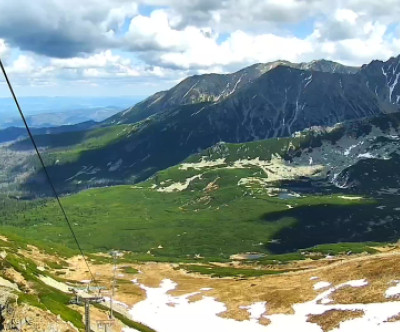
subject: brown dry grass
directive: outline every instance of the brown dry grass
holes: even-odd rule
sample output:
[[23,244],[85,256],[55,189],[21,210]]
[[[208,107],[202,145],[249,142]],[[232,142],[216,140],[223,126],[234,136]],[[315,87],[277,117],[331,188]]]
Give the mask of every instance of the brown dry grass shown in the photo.
[[363,303],[361,304],[372,303],[386,302],[387,300],[384,295],[384,292],[387,288],[387,283],[383,281],[376,281],[364,287],[356,287],[358,288],[346,287],[342,288],[334,292],[331,297],[334,303],[340,304]]
[[360,303],[374,303],[392,301],[394,299],[386,299],[384,295],[391,281],[399,278],[400,274],[400,258],[398,252],[392,255],[384,254],[371,256],[366,259],[361,259],[353,261],[344,262],[334,273],[325,270],[320,276],[335,284],[345,281],[345,280],[366,279],[369,283],[367,286],[358,288],[347,287],[336,291],[331,298],[337,303],[343,304]]
[[341,322],[350,320],[361,317],[365,314],[362,310],[353,310],[355,311],[347,310],[337,310],[333,309],[325,312],[319,315],[309,315],[307,321],[313,323],[317,324],[321,327],[324,332],[327,332],[339,327]]
[[19,286],[19,288],[23,288],[26,291],[30,290],[30,289],[27,282],[22,275],[22,274],[12,268],[8,268],[3,271],[3,273],[5,278],[9,280],[11,280]]
[[[204,296],[210,296],[225,304],[228,310],[220,315],[239,320],[248,319],[248,312],[240,307],[263,301],[268,302],[268,314],[283,313],[289,314],[293,312],[293,304],[312,300],[319,292],[313,290],[314,281],[308,280],[313,276],[318,276],[320,280],[327,281],[335,285],[355,279],[367,279],[369,283],[367,287],[357,288],[346,287],[337,291],[331,297],[337,303],[367,303],[388,301],[383,295],[392,280],[400,278],[400,249],[395,249],[368,256],[363,255],[339,257],[331,260],[322,259],[317,261],[307,260],[289,263],[285,268],[295,270],[294,272],[249,279],[219,279],[175,269],[177,265],[164,263],[123,264],[123,266],[130,266],[143,272],[135,275],[127,274],[120,278],[116,291],[116,299],[131,306],[146,298],[145,291],[130,281],[136,277],[141,284],[150,287],[158,287],[163,279],[171,279],[179,285],[170,294],[176,296],[197,292],[201,293],[191,297],[189,301],[198,301]],[[69,268],[63,278],[78,281],[91,278],[81,257],[68,258]],[[113,272],[113,264],[98,264],[90,266],[100,285],[105,286],[110,289]],[[57,257],[38,252],[33,247],[26,254],[36,262],[57,261]],[[201,291],[200,288],[213,288],[209,291]],[[250,268],[255,266],[245,265]]]
[[[131,281],[137,275],[127,274],[122,277],[119,277],[119,282],[117,283],[115,299],[128,305],[132,305],[145,299],[146,297],[145,291]],[[70,267],[64,276],[66,279],[79,281],[84,280],[91,280],[90,275],[84,262],[81,257],[74,257],[68,260]],[[110,264],[97,264],[95,265],[91,265],[91,270],[95,277],[99,285],[106,287],[108,291],[111,290],[111,286],[113,275],[113,271],[114,265]],[[130,264],[134,268],[138,268],[138,265]],[[123,264],[124,268],[129,265]]]
[[259,323],[262,325],[266,326],[270,324],[271,322],[271,320],[263,316],[259,319]]
[[218,314],[217,315],[217,316],[228,319],[233,319],[239,321],[243,321],[248,320],[250,319],[250,315],[248,311],[245,309],[238,308],[234,308],[230,309],[227,310]]
[[[92,331],[97,332],[103,332],[104,328],[99,329],[97,325],[97,321],[108,320],[108,313],[93,306],[90,307],[91,326],[90,327]],[[113,325],[112,326],[112,331],[122,331],[123,327],[125,327],[126,326],[119,321],[120,320],[115,320]],[[71,305],[71,308],[81,313],[82,317],[84,317],[84,308],[83,306]]]
[[25,257],[30,259],[36,263],[38,267],[45,267],[47,262],[60,263],[61,259],[59,257],[45,253],[45,252],[40,250],[36,247],[32,245],[27,245],[27,250],[23,249],[18,249],[18,253]]
[[[201,293],[189,299],[193,301],[200,300],[204,295],[213,297],[227,306],[227,311],[222,316],[241,320],[248,316],[247,311],[240,308],[242,306],[247,306],[255,302],[264,301],[268,302],[268,314],[283,313],[289,314],[293,313],[292,304],[313,300],[318,293],[313,290],[314,281],[309,280],[312,275],[336,285],[350,280],[367,278],[369,286],[358,288],[347,287],[337,291],[332,298],[338,303],[361,303],[382,302],[386,300],[383,295],[390,281],[399,278],[400,272],[400,257],[399,252],[390,252],[371,256],[343,257],[333,260],[307,261],[297,262],[290,264],[290,268],[297,269],[304,268],[304,270],[280,275],[272,275],[251,279],[217,279],[197,274],[190,274],[183,271],[174,269],[174,265],[163,263],[149,263],[131,266],[144,272],[135,276],[141,284],[151,287],[158,287],[163,279],[171,279],[179,285],[169,293],[175,296],[180,296],[195,292]],[[131,306],[145,298],[145,292],[136,285],[129,282],[119,284],[117,292],[117,299]],[[110,283],[112,272],[112,266],[104,264],[92,267],[102,283]],[[84,268],[83,262],[75,261],[75,271],[68,274],[68,278],[78,280],[87,278],[80,268]],[[199,289],[211,287],[211,291],[203,291]],[[128,280],[134,277],[129,276]]]
[[196,302],[201,300],[203,299],[203,295],[201,293],[197,293],[193,295],[192,295],[187,298],[190,304],[191,303]]
[[[153,264],[140,267],[144,273],[138,276],[139,282],[151,287],[158,287],[160,283],[163,279],[170,279],[174,281],[178,284],[177,288],[170,292],[173,296],[178,296],[194,292],[199,292],[203,295],[211,296],[224,303],[228,308],[226,316],[240,320],[243,316],[243,310],[239,306],[247,306],[255,302],[264,301],[268,302],[269,308],[268,313],[288,313],[292,312],[291,305],[295,303],[310,300],[315,297],[315,293],[311,291],[313,283],[301,277],[294,274],[290,274],[278,276],[271,276],[247,280],[231,279],[212,279],[206,276],[185,273],[184,271],[172,269],[168,264]],[[201,288],[206,288],[208,287],[213,289],[209,291],[200,291]]]

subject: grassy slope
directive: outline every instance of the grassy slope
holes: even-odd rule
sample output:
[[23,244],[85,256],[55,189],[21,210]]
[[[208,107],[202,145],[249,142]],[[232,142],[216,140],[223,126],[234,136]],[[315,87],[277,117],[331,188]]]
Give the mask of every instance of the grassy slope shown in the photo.
[[[43,310],[47,310],[56,315],[59,315],[63,320],[71,323],[80,330],[84,330],[83,318],[81,314],[69,306],[69,302],[72,298],[72,294],[66,294],[47,285],[39,279],[40,275],[48,276],[61,282],[66,282],[62,278],[52,275],[46,270],[39,270],[35,262],[23,256],[18,249],[31,250],[27,244],[27,239],[16,235],[7,234],[8,241],[0,239],[0,246],[1,250],[7,253],[6,258],[0,260],[0,265],[1,269],[0,276],[6,279],[8,278],[5,273],[7,269],[11,268],[20,273],[29,284],[30,291],[22,284],[18,285],[21,291],[16,293],[18,296],[18,303],[24,303],[38,308]],[[68,265],[62,258],[79,254],[77,250],[73,250],[56,244],[52,244],[52,249],[41,241],[34,241],[35,245],[42,251],[48,254],[55,255],[59,258],[58,263],[49,261],[45,264],[50,268],[62,268]],[[143,332],[149,332],[154,331],[143,324],[133,321],[119,313],[115,311],[115,317],[124,324]],[[104,310],[108,310],[105,306],[98,305]],[[10,279],[13,284],[15,280]]]
[[[89,151],[102,149],[109,145],[113,144],[125,138],[131,134],[136,130],[136,125],[132,124],[133,125],[117,125],[109,127],[92,129],[84,131],[47,135],[35,135],[35,141],[39,147],[46,147],[50,152],[44,154],[47,165],[53,165],[58,159],[57,164],[67,164],[77,160],[81,154]],[[12,147],[18,150],[29,149],[33,148],[31,142],[27,139],[14,143]]]
[[[12,268],[18,272],[21,273],[25,280],[29,282],[31,288],[35,290],[35,292],[17,292],[19,302],[20,302],[29,304],[44,310],[48,310],[56,315],[60,315],[63,320],[71,322],[73,325],[82,330],[84,327],[81,314],[74,310],[68,307],[70,297],[63,293],[44,284],[38,277],[40,275],[46,274],[46,272],[40,271],[37,268],[36,264],[31,260],[24,257],[18,253],[18,248],[24,247],[28,250],[23,242],[19,242],[21,238],[6,241],[0,240],[1,249],[7,252],[7,258],[0,261],[1,270],[4,274],[5,269]],[[11,282],[15,282],[14,280],[10,280]]]
[[[397,198],[383,197],[380,202],[369,199],[357,200],[346,200],[335,194],[319,191],[297,198],[284,199],[271,196],[263,185],[255,184],[248,186],[238,186],[239,179],[251,177],[266,178],[261,168],[253,165],[243,168],[232,168],[234,161],[240,159],[270,159],[274,153],[289,159],[302,149],[312,148],[321,144],[321,135],[303,135],[295,138],[284,138],[240,144],[228,144],[218,145],[188,158],[186,162],[196,163],[205,158],[213,160],[224,157],[227,164],[199,169],[175,166],[158,173],[152,178],[135,186],[121,186],[89,190],[61,198],[75,230],[85,249],[90,250],[107,250],[113,248],[133,251],[142,259],[192,259],[197,255],[210,259],[226,259],[232,254],[243,252],[283,253],[324,243],[372,241],[395,241],[399,236],[400,211],[396,210]],[[44,200],[31,203],[20,202],[12,208],[13,203],[8,202],[0,212],[3,231],[22,232],[32,239],[74,246],[64,222],[54,201]],[[180,192],[158,192],[156,188],[165,187],[178,182],[183,183],[187,179],[197,175],[202,177],[191,181],[187,189]],[[338,128],[323,135],[325,140],[333,142],[343,135],[343,127]],[[380,205],[384,205],[386,209],[376,209]],[[281,183],[275,183],[271,186],[279,187]],[[207,187],[214,182],[214,188]]]
[[[192,169],[183,171],[175,167],[162,172],[156,177],[137,186],[122,186],[88,190],[62,199],[67,212],[85,249],[92,250],[102,250],[114,248],[129,250],[142,254],[149,252],[154,255],[175,258],[193,257],[198,254],[208,258],[228,258],[231,254],[249,251],[268,252],[268,241],[273,239],[286,229],[295,229],[302,217],[292,213],[302,208],[311,209],[324,205],[326,209],[340,207],[345,213],[356,206],[373,206],[372,201],[367,200],[355,201],[341,199],[337,195],[319,196],[309,196],[301,198],[285,199],[270,196],[261,188],[248,188],[236,185],[241,178],[260,173],[257,168],[239,169],[213,168],[201,170],[202,178],[192,181],[187,190],[171,193],[159,192],[151,187],[157,183],[168,179],[183,180],[199,172]],[[57,206],[52,200],[16,215],[8,216],[3,228],[12,231],[10,226],[22,228],[25,236],[46,241],[63,243],[71,247],[74,246]],[[218,189],[209,192],[205,189],[209,183],[217,180]],[[289,240],[286,248],[277,248],[276,253],[294,249]],[[306,244],[301,248],[324,242],[324,238]],[[278,215],[272,220],[268,220],[270,215]],[[292,205],[296,209],[289,209],[287,205]]]

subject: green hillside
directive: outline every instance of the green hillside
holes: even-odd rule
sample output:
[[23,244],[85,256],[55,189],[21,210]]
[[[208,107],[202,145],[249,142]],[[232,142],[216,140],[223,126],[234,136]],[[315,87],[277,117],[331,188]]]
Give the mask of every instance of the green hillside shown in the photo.
[[[184,163],[160,172],[150,179],[139,184],[87,190],[61,198],[75,230],[85,249],[93,251],[115,248],[131,251],[143,259],[184,259],[188,258],[227,259],[230,255],[245,252],[256,252],[262,254],[290,252],[320,244],[337,242],[396,241],[400,230],[396,199],[389,196],[374,198],[349,196],[345,189],[336,188],[327,181],[326,168],[322,165],[311,165],[298,162],[297,151],[309,153],[310,146],[322,147],[337,141],[343,131],[339,128],[326,134],[325,140],[318,139],[310,140],[309,135],[240,144],[221,144],[188,158]],[[56,203],[52,200],[41,200],[7,208],[2,211],[2,228],[8,232],[23,232],[26,237],[64,244],[71,247],[75,245],[69,235]],[[287,159],[282,159],[278,153]]]
[[[133,251],[136,258],[174,260],[190,259],[225,260],[235,253],[253,252],[263,255],[288,253],[326,243],[376,241],[397,241],[400,236],[400,211],[397,200],[400,177],[396,171],[400,153],[398,142],[399,114],[392,114],[329,127],[318,127],[287,137],[238,144],[220,143],[191,156],[178,165],[160,171],[146,181],[136,184],[91,189],[62,197],[63,203],[84,249],[92,251],[119,249]],[[27,200],[4,197],[0,215],[3,232],[22,233],[30,239],[66,245],[72,248],[75,244],[70,237],[55,201],[51,199]],[[66,148],[58,147],[55,141],[47,155],[68,166],[67,156],[82,155],[91,150],[123,142],[137,127],[130,125],[121,125],[118,130],[103,128],[85,134],[85,139]],[[96,170],[88,167],[85,171],[86,178],[98,175]],[[122,175],[116,166],[114,174]]]

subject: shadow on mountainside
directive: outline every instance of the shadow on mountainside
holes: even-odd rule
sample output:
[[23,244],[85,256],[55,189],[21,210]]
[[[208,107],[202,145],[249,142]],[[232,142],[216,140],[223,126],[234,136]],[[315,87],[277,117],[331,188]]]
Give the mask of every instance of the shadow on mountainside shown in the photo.
[[282,229],[276,234],[274,238],[280,240],[273,243],[269,244],[267,249],[274,253],[284,253],[306,248],[325,243],[377,241],[378,242],[393,241],[397,241],[400,235],[400,211],[396,210],[392,203],[382,202],[382,205],[376,204],[359,204],[349,205],[329,204],[295,207],[292,209],[264,215],[264,220],[270,222],[288,218],[292,218],[296,221],[292,227]]

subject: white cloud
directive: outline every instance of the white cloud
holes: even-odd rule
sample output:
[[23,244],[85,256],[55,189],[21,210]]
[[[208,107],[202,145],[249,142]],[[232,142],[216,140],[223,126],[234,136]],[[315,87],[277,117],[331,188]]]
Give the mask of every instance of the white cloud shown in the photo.
[[337,21],[342,22],[347,22],[353,25],[355,24],[357,19],[359,16],[357,13],[349,9],[339,9],[335,11],[334,16]]
[[4,39],[0,39],[0,57],[2,57],[7,54],[9,50],[7,45]]
[[[382,22],[375,17],[366,14],[366,11],[357,13],[349,9],[337,9],[331,17],[319,20],[315,25],[314,32],[307,38],[313,45],[314,49],[314,53],[320,57],[327,57],[334,60],[348,64],[359,65],[369,62],[374,59],[378,59],[385,60],[389,57],[400,54],[399,40],[396,34],[388,33],[388,24]],[[397,26],[400,27],[400,25],[396,22]]]
[[193,26],[188,26],[183,29],[173,28],[166,10],[155,10],[149,17],[137,16],[132,19],[126,38],[127,47],[132,50],[144,51],[149,50],[153,52],[150,58],[146,52],[143,57],[152,63],[158,63],[164,66],[187,69],[202,68],[235,64],[247,64],[255,62],[262,62],[275,60],[279,58],[296,61],[305,53],[312,51],[312,46],[309,41],[290,36],[280,36],[268,33],[253,35],[240,30],[232,32],[224,42],[218,43],[218,36],[210,27],[200,28]]
[[[154,85],[154,91],[164,88],[165,84],[195,73],[218,72],[228,72],[254,63],[284,59],[296,62],[325,58],[349,64],[360,65],[376,58],[383,60],[400,53],[399,23],[400,5],[397,0],[349,0],[345,2],[337,0],[173,0],[69,0],[41,0],[40,4],[25,0],[0,1],[0,39],[0,56],[7,55],[10,73],[20,82],[34,84],[56,82],[84,82],[91,85],[140,83],[144,85]],[[154,5],[144,11],[142,5]]]
[[135,16],[138,12],[138,4],[134,2],[130,2],[132,3],[128,3],[121,5],[123,6],[115,7],[111,8],[106,17],[101,23],[103,31],[110,31],[110,30],[114,31],[120,29],[123,25],[125,19]]
[[59,68],[73,68],[77,69],[86,68],[103,68],[111,65],[113,66],[117,65],[122,66],[126,66],[130,64],[130,60],[122,58],[122,57],[117,55],[113,55],[112,50],[108,50],[86,57],[76,57],[65,59],[52,59],[51,62],[52,65]]
[[[220,28],[226,28],[228,32],[235,30],[246,30],[247,27],[251,30],[252,26],[262,23],[264,27],[268,27],[268,23],[294,23],[304,21],[310,18],[321,17],[329,18],[338,10],[338,15],[342,15],[351,18],[354,14],[364,16],[376,18],[388,24],[392,22],[398,22],[398,18],[400,14],[400,8],[398,0],[349,0],[345,1],[335,0],[225,0],[221,1],[209,0],[140,0],[140,2],[149,5],[166,7],[170,13],[181,26],[192,25],[201,27],[207,25],[219,24]],[[178,21],[176,17],[180,17]]]
[[[367,63],[374,59],[381,59],[385,60],[394,55],[400,54],[400,39],[393,38],[389,39],[385,38],[386,26],[378,23],[374,23],[370,22],[361,27],[365,33],[362,37],[345,39],[334,42],[323,42],[321,46],[321,55],[336,59],[339,61],[349,64],[359,65],[363,63]],[[328,52],[324,52],[324,48],[329,50]]]
[[34,59],[30,56],[26,55],[20,55],[12,64],[8,69],[8,70],[10,74],[21,74],[28,75],[34,72],[35,70],[35,63]]
[[215,39],[198,38],[193,40],[189,47],[184,52],[173,52],[165,53],[160,56],[160,62],[165,65],[172,65],[179,68],[196,68],[220,66],[226,66],[234,64],[242,65],[251,64],[257,62],[266,62],[281,59],[296,61],[304,54],[312,51],[312,46],[310,42],[293,37],[282,37],[271,34],[265,34],[254,36],[249,35],[242,31],[234,31],[226,41],[218,45]]
[[276,23],[289,22],[297,22],[301,19],[306,19],[313,13],[317,12],[318,8],[321,7],[318,0],[226,0],[222,1],[208,0],[140,0],[144,3],[157,6],[167,6],[170,15],[175,23],[172,26],[182,28],[189,25],[199,26],[197,27],[211,26],[221,32],[230,32],[233,30],[244,30],[251,29],[255,26],[260,28],[259,24],[262,23],[264,29]]
[[171,28],[169,24],[168,16],[166,12],[162,10],[156,10],[151,13],[150,17],[147,17],[139,15],[135,17],[131,20],[128,32],[125,37],[129,47],[133,50],[150,50],[154,49],[159,50],[183,47],[183,41],[185,34],[184,32],[180,32]]
[[137,14],[137,5],[135,1],[125,0],[83,0],[42,0],[38,1],[24,0],[14,0],[12,1],[0,1],[0,38],[6,39],[10,45],[39,54],[56,57],[68,57],[75,56],[83,52],[93,52],[100,49],[104,49],[117,44],[115,33],[123,24],[125,20]]
[[123,80],[128,80],[139,82],[146,82],[155,78],[169,80],[174,76],[174,71],[157,66],[151,66],[133,63],[131,59],[118,55],[113,54],[112,50],[108,50],[84,57],[77,57],[66,59],[52,59],[45,61],[42,56],[28,55],[20,55],[6,67],[13,81],[14,80],[20,84],[42,84],[45,82],[60,82],[64,81],[77,82],[83,82],[96,84],[101,82],[105,84],[118,82],[122,84]]

